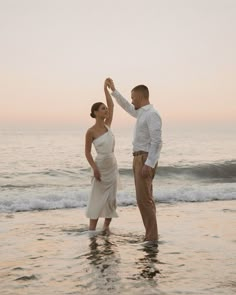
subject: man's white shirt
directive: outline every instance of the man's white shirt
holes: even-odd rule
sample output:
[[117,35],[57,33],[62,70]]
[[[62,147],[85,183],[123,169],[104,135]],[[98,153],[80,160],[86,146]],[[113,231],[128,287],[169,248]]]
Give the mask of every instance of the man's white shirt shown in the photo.
[[137,110],[135,110],[134,106],[130,103],[116,90],[111,93],[114,98],[115,98],[117,102],[124,110],[137,119],[134,131],[133,148],[133,152],[142,151],[148,152],[148,157],[145,163],[148,166],[154,168],[160,156],[160,152],[162,147],[162,130],[161,132],[162,125],[162,121],[160,116],[158,112],[154,108],[151,104],[142,107]]

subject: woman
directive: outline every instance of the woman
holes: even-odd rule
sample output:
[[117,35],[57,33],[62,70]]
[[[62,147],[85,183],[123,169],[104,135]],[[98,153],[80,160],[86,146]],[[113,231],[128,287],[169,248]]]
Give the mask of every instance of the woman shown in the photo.
[[[95,124],[90,128],[88,130],[86,134],[85,147],[85,155],[93,171],[92,188],[86,212],[86,216],[90,219],[89,230],[96,230],[97,223],[100,216],[105,218],[103,229],[106,233],[110,233],[109,226],[113,217],[118,217],[116,210],[116,197],[118,178],[118,172],[116,159],[114,155],[114,147],[115,143],[113,135],[110,128],[112,122],[114,105],[108,90],[107,80],[104,84],[104,90],[107,104],[107,108],[104,103],[100,102],[95,103],[91,108],[91,112],[90,116],[96,120]],[[94,146],[97,153],[95,161],[91,153],[92,143]]]

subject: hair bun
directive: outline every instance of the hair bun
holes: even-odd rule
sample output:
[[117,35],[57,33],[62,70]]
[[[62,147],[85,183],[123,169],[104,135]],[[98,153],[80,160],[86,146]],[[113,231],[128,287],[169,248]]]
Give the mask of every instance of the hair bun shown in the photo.
[[105,103],[99,102],[97,102],[93,104],[91,108],[91,112],[90,115],[92,118],[96,118],[95,112],[98,111],[100,106],[104,104]]

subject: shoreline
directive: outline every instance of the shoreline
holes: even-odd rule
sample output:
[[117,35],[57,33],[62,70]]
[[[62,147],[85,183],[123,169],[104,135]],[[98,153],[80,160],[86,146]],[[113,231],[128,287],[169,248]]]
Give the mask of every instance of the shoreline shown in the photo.
[[92,236],[88,231],[88,220],[85,216],[85,208],[42,210],[0,214],[1,225],[1,254],[0,281],[2,295],[13,294],[72,294],[130,294],[134,292],[138,294],[227,294],[235,294],[236,286],[234,282],[236,270],[236,221],[235,217],[236,209],[236,201],[213,201],[215,202],[179,203],[172,204],[162,203],[157,204],[157,216],[160,238],[158,248],[149,250],[141,244],[144,231],[138,207],[131,206],[118,208],[119,217],[112,220],[111,227],[111,236],[102,235],[101,230],[103,221],[99,219],[97,232]]

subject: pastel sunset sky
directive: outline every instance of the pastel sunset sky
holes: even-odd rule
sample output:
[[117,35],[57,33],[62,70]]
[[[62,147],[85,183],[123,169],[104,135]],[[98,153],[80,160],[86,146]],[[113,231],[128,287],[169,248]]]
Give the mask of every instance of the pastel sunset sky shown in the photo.
[[[180,123],[217,123],[236,124],[236,0],[104,0],[6,0],[0,0],[0,40],[1,44],[0,67],[0,124],[74,124],[86,126],[93,122],[89,115],[91,105],[97,101],[104,101],[103,82],[106,77],[112,77],[118,90],[129,99],[131,89],[138,84],[145,84],[149,87],[151,103],[157,108],[165,122]],[[132,120],[119,106],[115,106],[114,125],[124,127]]]

